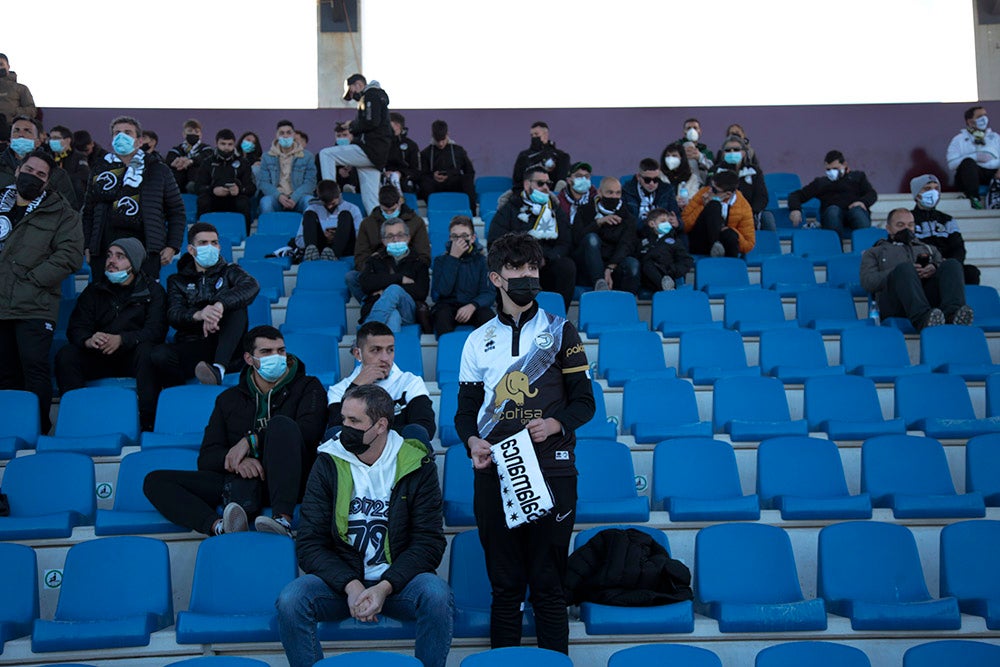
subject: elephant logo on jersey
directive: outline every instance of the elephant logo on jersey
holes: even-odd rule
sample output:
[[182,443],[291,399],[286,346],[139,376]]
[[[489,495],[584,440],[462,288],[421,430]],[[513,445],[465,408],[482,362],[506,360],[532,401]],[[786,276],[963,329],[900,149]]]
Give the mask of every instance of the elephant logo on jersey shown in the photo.
[[95,178],[95,183],[101,187],[103,191],[107,192],[115,188],[117,184],[117,177],[115,173],[110,171],[104,171]]
[[495,406],[500,406],[508,399],[513,401],[517,406],[522,406],[525,401],[525,397],[532,398],[537,395],[538,389],[531,390],[530,385],[530,381],[527,375],[519,371],[513,371],[506,374],[501,380],[495,390]]
[[115,205],[120,214],[130,217],[137,215],[139,211],[139,206],[137,201],[132,197],[125,196],[119,199]]

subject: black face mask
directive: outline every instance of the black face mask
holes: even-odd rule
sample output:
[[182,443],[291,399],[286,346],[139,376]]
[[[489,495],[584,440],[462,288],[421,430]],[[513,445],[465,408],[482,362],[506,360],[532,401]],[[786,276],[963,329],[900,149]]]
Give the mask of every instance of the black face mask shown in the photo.
[[903,228],[895,233],[891,239],[895,242],[909,245],[914,240],[915,236],[913,231],[908,228]]
[[234,151],[225,151],[219,150],[218,153],[221,158],[227,159],[231,158],[234,154]]
[[364,435],[371,429],[363,430],[344,425],[341,430],[339,436],[340,442],[347,451],[357,456],[361,455],[370,448],[370,444],[364,443]]
[[32,201],[41,195],[45,187],[45,183],[41,179],[34,175],[22,171],[18,176],[16,182],[16,189],[19,195],[25,200]]
[[4,78],[8,75],[8,70],[3,68],[0,68],[0,78]]
[[196,145],[200,141],[200,136],[192,133],[193,134],[186,134],[185,139],[188,144],[192,146]]
[[610,211],[615,211],[618,207],[620,203],[620,198],[615,198],[603,197],[600,199],[600,203],[603,208]]
[[355,102],[360,101],[362,97],[362,93],[360,92],[355,92],[352,94],[352,98]]
[[539,279],[535,277],[508,278],[506,291],[508,296],[514,304],[520,307],[524,307],[531,303],[541,290]]
[[141,144],[140,148],[144,153],[148,153],[151,149],[151,145],[147,143],[142,143],[144,144]]
[[530,147],[534,150],[541,150],[544,145],[540,137],[532,137]]

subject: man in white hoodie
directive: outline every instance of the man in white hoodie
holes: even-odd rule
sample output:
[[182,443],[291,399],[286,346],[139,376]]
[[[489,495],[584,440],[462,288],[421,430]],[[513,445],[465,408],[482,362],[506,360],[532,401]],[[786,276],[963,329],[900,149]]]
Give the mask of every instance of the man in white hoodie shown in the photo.
[[431,450],[418,440],[405,439],[391,429],[394,402],[386,391],[374,384],[349,388],[342,403],[343,426],[338,438],[321,445],[305,491],[296,547],[299,565],[305,574],[287,585],[277,599],[279,631],[290,667],[309,667],[324,657],[316,625],[322,621],[337,621],[352,617],[361,622],[375,622],[382,613],[399,620],[416,620],[415,656],[427,667],[445,667],[452,637],[454,605],[449,585],[434,573],[445,552],[441,492]]

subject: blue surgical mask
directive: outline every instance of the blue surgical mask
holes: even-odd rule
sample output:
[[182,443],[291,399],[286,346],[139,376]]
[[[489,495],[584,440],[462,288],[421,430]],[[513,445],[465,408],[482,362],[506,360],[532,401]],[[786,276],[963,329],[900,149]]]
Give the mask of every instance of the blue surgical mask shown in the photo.
[[664,221],[657,224],[657,230],[660,236],[665,235],[670,233],[674,229],[672,225],[669,221]]
[[985,131],[989,125],[989,121],[988,117],[984,115],[980,117],[975,120],[975,125],[977,129]]
[[135,139],[129,135],[119,131],[114,137],[112,141],[112,148],[116,154],[122,156],[132,154],[135,150]]
[[201,267],[206,268],[212,267],[219,261],[220,253],[220,248],[210,245],[203,245],[196,248],[196,253],[195,260]]
[[284,148],[291,148],[294,144],[294,137],[280,137],[277,139],[279,147]]
[[60,154],[63,150],[62,140],[56,139],[49,139],[49,146],[53,153]]
[[242,141],[240,146],[242,151],[244,154],[249,153],[255,150],[256,146],[254,142],[246,140]]
[[285,374],[287,370],[287,360],[285,355],[275,354],[257,358],[260,365],[258,372],[263,379],[268,382],[275,382]]
[[11,139],[10,144],[11,149],[19,156],[23,156],[35,149],[35,144],[34,140],[22,137]]
[[531,201],[537,204],[543,204],[547,203],[550,199],[548,193],[538,190],[533,189],[530,194]]
[[934,208],[939,201],[940,193],[936,190],[929,190],[919,194],[919,200],[922,205],[928,208]]
[[114,284],[120,284],[124,283],[127,279],[129,274],[129,270],[122,270],[113,272],[105,271],[105,275],[110,282]]
[[400,241],[398,242],[392,242],[386,245],[386,250],[392,257],[397,258],[401,257],[408,252],[408,243]]
[[573,178],[572,189],[576,192],[582,194],[588,192],[591,186],[591,179],[584,177]]
[[840,177],[841,173],[838,169],[827,169],[826,172],[827,177],[832,181],[836,181]]
[[350,139],[346,137],[340,137],[336,138],[336,145],[347,145],[351,144],[351,139]]
[[400,207],[395,210],[396,211],[390,212],[386,212],[383,208],[382,213],[386,220],[393,219],[398,217],[400,213]]
[[742,154],[739,152],[724,152],[724,161],[729,164],[736,165],[740,163],[742,159]]

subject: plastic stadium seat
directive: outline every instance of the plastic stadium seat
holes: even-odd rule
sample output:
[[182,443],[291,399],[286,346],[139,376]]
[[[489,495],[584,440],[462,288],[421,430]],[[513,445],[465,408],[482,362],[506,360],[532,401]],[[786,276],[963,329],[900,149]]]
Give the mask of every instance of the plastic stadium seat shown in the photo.
[[813,667],[871,667],[871,663],[866,654],[859,649],[843,644],[822,641],[796,641],[775,645],[761,650],[756,656],[754,667],[799,667],[806,665]]
[[0,422],[0,459],[9,459],[14,457],[19,450],[34,448],[40,434],[39,404],[37,396],[30,392],[18,390],[0,390],[0,412],[4,417]]
[[365,207],[360,193],[352,192],[342,192],[342,199],[355,205],[361,211],[363,216],[367,216],[368,212]]
[[566,318],[566,307],[562,296],[555,292],[548,292],[542,291],[535,297],[540,309],[550,313]]
[[154,424],[154,431],[142,433],[141,444],[142,448],[163,447],[188,447],[196,449],[200,448],[206,427],[218,396],[225,388],[220,386],[202,385],[182,385],[165,389],[160,393],[157,404],[156,420]]
[[778,200],[787,200],[789,194],[794,191],[801,189],[802,185],[800,178],[797,174],[788,172],[769,172],[764,175],[765,185],[769,196],[769,200],[777,206]]
[[290,255],[279,257],[268,257],[280,249],[287,247],[289,238],[285,236],[254,234],[246,238],[244,245],[243,259],[248,260],[260,260],[275,263],[287,271],[291,266],[291,259]]
[[804,416],[808,423],[810,431],[823,431],[833,440],[861,440],[878,435],[906,433],[906,424],[901,418],[884,420],[876,387],[870,378],[848,375],[811,378],[805,381],[804,404]]
[[960,376],[938,373],[913,375],[897,378],[894,395],[895,414],[904,420],[908,428],[924,431],[927,436],[938,438],[967,438],[990,432],[1000,432],[1000,418],[977,419],[966,384]]
[[[490,635],[490,610],[492,598],[490,583],[486,573],[485,559],[477,529],[458,532],[451,542],[448,573],[449,583],[453,591],[455,611],[453,635],[457,638],[484,638]],[[525,636],[535,635],[533,615],[530,606],[526,604],[522,622],[522,631]],[[471,487],[469,503],[471,507]]]
[[756,520],[760,515],[757,495],[743,496],[734,451],[728,443],[708,438],[679,438],[662,442],[654,449],[652,502],[668,511],[671,521],[701,521]]
[[100,536],[130,534],[174,532],[189,532],[187,528],[174,524],[165,518],[153,506],[142,491],[146,475],[153,470],[186,470],[193,471],[197,469],[198,450],[161,448],[135,452],[123,457],[119,466],[113,509],[109,510],[98,509],[95,525],[95,534]]
[[1000,571],[996,567],[996,556],[1000,551],[1000,521],[966,521],[947,525],[940,532],[940,586],[942,595],[956,598],[963,613],[979,616],[985,618],[987,629],[1000,631]]
[[231,245],[240,245],[247,238],[245,217],[240,213],[230,212],[209,212],[200,216],[198,221],[209,223],[216,227],[221,244],[221,239],[226,237]]
[[773,291],[782,296],[793,296],[802,290],[817,288],[815,272],[812,262],[805,258],[794,255],[781,255],[765,258],[761,266],[761,284],[764,289]]
[[648,331],[648,323],[639,320],[636,298],[631,292],[610,291],[593,291],[582,294],[579,301],[579,330],[591,338],[600,337],[604,332],[627,330]]
[[282,267],[268,260],[244,260],[240,259],[239,266],[256,279],[260,287],[260,293],[266,297],[270,303],[276,303],[281,297],[285,296],[284,283],[284,273]]
[[986,414],[990,417],[1000,417],[1000,373],[992,374],[986,378],[985,382]]
[[720,632],[773,632],[823,630],[827,629],[827,617],[822,599],[805,600],[801,590],[789,536],[781,528],[759,524],[721,524],[700,529],[696,537],[694,573],[695,611],[717,620]]
[[468,197],[463,193],[434,193],[438,194],[457,194],[465,200],[464,206],[457,209],[428,209],[428,234],[430,242],[432,255],[436,256],[445,252],[449,240],[450,221],[457,216],[470,216],[468,208]]
[[578,496],[575,519],[577,523],[649,521],[649,498],[637,494],[631,451],[627,446],[619,442],[603,440],[578,440],[575,449],[576,467],[578,471]]
[[405,329],[395,333],[395,363],[403,372],[410,372],[419,377],[423,377],[424,369],[420,338],[421,334],[417,328]]
[[1000,366],[992,362],[988,345],[983,331],[975,326],[945,325],[934,327],[927,327],[920,332],[920,351],[921,363],[927,364],[935,371],[961,376],[967,380],[983,381],[989,375],[1000,371]]
[[840,236],[836,231],[827,229],[797,229],[792,234],[792,254],[806,258],[815,264],[823,264],[829,258],[843,253]]
[[427,206],[428,212],[435,210],[459,211],[466,216],[472,217],[472,213],[468,210],[469,202],[468,196],[463,192],[436,192],[429,195],[427,199]]
[[506,647],[469,655],[461,661],[461,667],[508,667],[513,664],[522,667],[572,667],[573,663],[567,655],[550,650],[533,647]]
[[757,449],[757,491],[762,509],[779,509],[783,520],[806,520],[857,519],[872,518],[872,506],[868,494],[853,496],[849,494],[839,450],[833,441],[799,436],[772,438],[761,442]]
[[267,667],[268,663],[256,659],[233,656],[223,656],[213,655],[186,659],[170,663],[165,667]]
[[637,443],[654,443],[668,438],[687,437],[712,437],[712,423],[700,420],[695,392],[692,383],[682,379],[647,379],[629,380],[625,385],[623,399],[622,434],[633,434]]
[[297,212],[277,211],[275,212],[263,213],[258,217],[256,233],[262,235],[282,236],[288,239],[296,236],[302,220],[302,214]]
[[805,420],[791,420],[790,413],[782,382],[776,378],[764,377],[737,377],[724,377],[716,382],[713,394],[713,426],[716,433],[728,433],[732,441],[750,441],[785,435],[806,435],[808,431]]
[[680,644],[648,644],[619,650],[612,654],[608,661],[608,667],[649,667],[653,665],[672,665],[688,667],[722,667],[722,663],[716,654],[706,649]]
[[851,230],[851,254],[861,255],[866,250],[872,247],[878,241],[887,238],[887,232],[884,228],[876,227],[862,228]]
[[795,320],[786,320],[780,296],[775,292],[768,290],[742,290],[727,294],[724,298],[724,324],[726,328],[738,330],[743,336],[758,336],[764,331],[783,328],[799,328]]
[[465,343],[470,332],[461,330],[447,333],[438,338],[436,360],[436,381],[439,385],[443,383],[454,383],[458,381],[461,358]]
[[477,190],[478,208],[479,217],[485,222],[498,210],[499,200],[505,194],[510,191],[509,187],[505,189],[497,188],[486,190]]
[[69,537],[74,526],[93,525],[96,510],[94,463],[87,455],[71,452],[49,452],[14,458],[7,463],[3,479],[3,491],[8,497],[11,515],[0,518],[0,540],[24,540]]
[[347,273],[353,269],[353,257],[345,261],[312,261],[299,264],[293,294],[301,292],[332,292],[340,294],[346,299],[348,294],[345,278]]
[[186,223],[190,224],[196,222],[197,218],[197,195],[188,193],[182,193],[181,198],[185,209]]
[[746,254],[745,259],[747,265],[753,267],[761,266],[761,264],[769,258],[782,255],[782,250],[778,233],[767,230],[758,229],[755,233],[755,244],[752,250]]
[[800,326],[813,328],[825,334],[837,334],[854,327],[867,327],[873,323],[869,318],[858,319],[853,297],[847,290],[825,287],[815,289],[799,292],[797,299],[797,319]]
[[344,336],[346,329],[346,312],[344,300],[341,295],[327,292],[301,292],[289,297],[284,324],[280,328],[283,333],[293,332],[302,333],[320,333],[334,336],[339,340]]
[[982,285],[965,285],[965,301],[974,311],[974,326],[988,332],[1000,331],[1000,297],[995,287]]
[[974,437],[966,442],[965,449],[966,491],[975,491],[980,493],[984,496],[985,504],[990,507],[1000,507],[1000,434],[987,434]]
[[474,187],[477,193],[496,191],[509,191],[512,187],[512,182],[510,177],[504,176],[480,176],[475,179]]
[[609,420],[606,409],[603,389],[599,383],[593,380],[591,381],[595,404],[595,412],[590,421],[578,428],[575,432],[577,439],[594,439],[617,440],[617,424],[615,420]]
[[[777,234],[782,241],[786,240],[790,241],[792,234],[797,227],[793,225],[790,219],[790,212],[788,208],[782,207],[772,200],[768,205],[767,211],[773,216],[775,222]],[[805,215],[805,210],[802,214]]]
[[37,573],[37,562],[34,550],[28,546],[17,544],[0,543],[0,567],[5,577],[3,594],[0,598],[0,655],[3,651],[4,643],[9,640],[30,635],[34,621],[39,617],[39,603]]
[[449,447],[445,455],[443,487],[443,502],[445,523],[450,527],[463,526],[476,526],[473,510],[473,486],[474,476],[471,460],[464,446],[460,445]]
[[342,375],[340,365],[339,342],[334,336],[327,334],[300,332],[291,332],[284,335],[284,341],[287,353],[292,355],[301,360],[305,365],[307,374],[318,378],[325,388],[338,383]]
[[385,651],[362,651],[358,652],[349,652],[323,659],[315,663],[313,667],[421,667],[422,663],[414,657],[404,654]]
[[456,381],[447,384],[438,383],[440,393],[438,411],[438,426],[437,435],[443,447],[462,444],[458,437],[454,423],[454,419],[457,408],[457,400],[458,386]]
[[958,630],[961,624],[958,602],[953,598],[932,599],[928,591],[915,541],[911,532],[904,526],[872,521],[850,521],[827,526],[820,531],[818,544],[817,579],[818,595],[826,600],[828,612],[851,618],[851,625],[854,630]]
[[933,438],[907,435],[888,435],[867,439],[862,446],[861,473],[861,491],[870,493],[874,507],[890,507],[896,519],[927,518],[983,517],[986,513],[983,498],[977,491],[960,495],[956,493],[942,445]]
[[696,289],[706,292],[712,298],[722,297],[729,292],[739,289],[759,288],[759,286],[750,284],[746,263],[742,259],[721,257],[708,257],[697,260],[695,268]]
[[652,320],[654,328],[659,330],[665,337],[679,337],[683,332],[710,328],[719,329],[724,325],[721,321],[713,320],[709,298],[707,294],[701,291],[684,289],[686,290],[660,291],[653,294],[652,303]]
[[[123,446],[135,444],[139,437],[138,405],[135,392],[124,388],[110,387],[87,387],[66,392],[61,398],[54,436],[39,436],[36,447],[37,451],[76,451],[93,456],[118,456]],[[100,406],[101,414],[100,419],[94,419],[94,406]]]
[[939,640],[915,646],[906,651],[903,658],[903,667],[939,667],[943,665],[960,665],[964,667],[993,667],[1000,664],[1000,646],[978,641],[964,640]]
[[272,325],[271,309],[270,304],[266,296],[258,293],[258,294],[248,308],[248,327],[251,328],[261,325]]
[[149,645],[150,633],[172,625],[173,617],[169,556],[166,543],[157,539],[141,537],[109,537],[79,543],[72,546],[66,556],[60,593],[53,620],[36,620],[32,637],[32,652],[87,650]]
[[841,255],[830,257],[826,263],[826,275],[825,286],[846,289],[854,296],[866,296],[867,292],[860,286],[860,255],[846,253]]
[[690,331],[681,334],[679,349],[679,374],[692,379],[695,385],[710,385],[715,383],[718,379],[737,376],[760,376],[760,368],[756,366],[748,366],[742,336],[736,331],[721,329],[711,330]]
[[297,577],[298,573],[294,542],[282,536],[255,532],[244,532],[223,535],[200,542],[194,569],[190,604],[188,610],[179,612],[177,618],[176,636],[178,644],[196,644],[279,641],[275,601],[285,585]]
[[931,369],[926,365],[911,365],[904,334],[894,327],[882,326],[880,327],[862,327],[843,330],[840,337],[840,360],[849,373],[865,376],[876,382],[894,382],[899,376],[928,373]]
[[658,333],[649,331],[609,331],[602,336],[598,351],[598,374],[607,380],[608,386],[621,387],[629,380],[641,377],[650,377],[663,379],[676,377],[675,369],[666,366],[663,350],[663,341]]
[[765,373],[777,377],[787,383],[801,383],[813,377],[844,375],[844,367],[840,365],[829,366],[825,345],[821,334],[814,330],[795,327],[791,329],[779,329],[763,332],[760,337],[760,366]]

